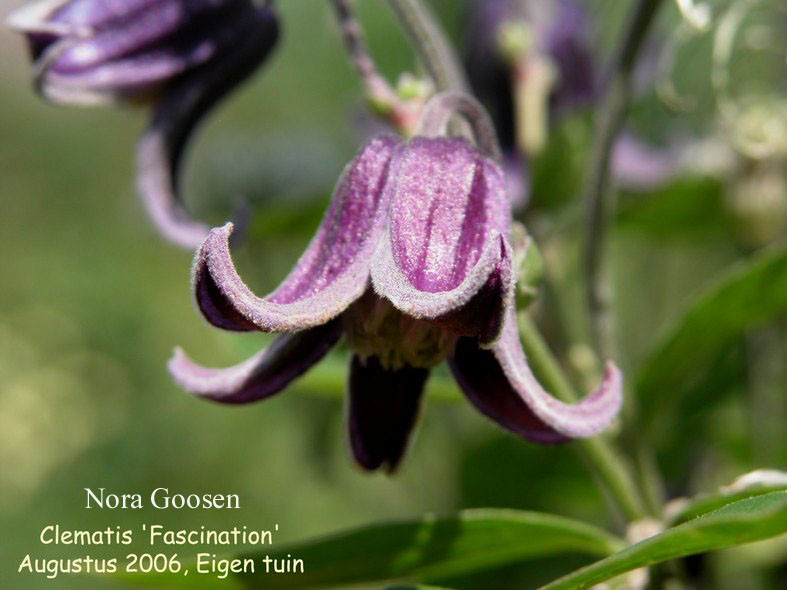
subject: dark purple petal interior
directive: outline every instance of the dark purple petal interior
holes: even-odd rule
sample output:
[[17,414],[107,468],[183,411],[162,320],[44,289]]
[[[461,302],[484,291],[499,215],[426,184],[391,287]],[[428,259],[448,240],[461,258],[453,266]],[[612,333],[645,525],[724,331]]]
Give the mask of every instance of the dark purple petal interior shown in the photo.
[[405,367],[394,370],[383,368],[378,359],[374,356],[363,359],[354,354],[351,362],[349,390],[349,433],[351,446],[355,459],[364,469],[371,470],[382,468],[390,472],[396,468],[403,456],[413,427],[418,415],[424,385],[429,373],[428,369]]

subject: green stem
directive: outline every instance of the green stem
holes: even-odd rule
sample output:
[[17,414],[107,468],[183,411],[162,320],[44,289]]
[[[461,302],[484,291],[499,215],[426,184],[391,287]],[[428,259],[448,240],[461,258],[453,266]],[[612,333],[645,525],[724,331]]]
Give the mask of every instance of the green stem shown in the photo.
[[[601,436],[579,440],[573,443],[584,461],[591,466],[595,473],[628,521],[641,519],[648,515],[643,498],[627,465],[608,439]],[[523,312],[518,314],[519,330],[528,361],[548,389],[559,399],[568,403],[576,402],[578,397],[537,328],[526,314]]]
[[437,90],[454,90],[460,92],[468,92],[468,87],[463,70],[450,43],[443,30],[429,10],[420,0],[389,0],[390,4],[408,35],[425,68],[434,82]]

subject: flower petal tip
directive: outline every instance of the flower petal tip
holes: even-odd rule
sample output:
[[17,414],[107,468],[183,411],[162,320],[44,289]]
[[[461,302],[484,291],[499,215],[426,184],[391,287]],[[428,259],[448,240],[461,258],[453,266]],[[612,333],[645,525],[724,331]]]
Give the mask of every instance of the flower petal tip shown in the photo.
[[181,348],[177,347],[168,363],[168,370],[177,384],[189,393],[202,398],[229,404],[241,404],[261,400],[281,391],[291,382],[320,360],[336,344],[342,333],[340,321],[333,321],[313,329],[293,334],[281,334],[270,345],[251,357],[233,366],[222,368],[205,367],[192,361]]

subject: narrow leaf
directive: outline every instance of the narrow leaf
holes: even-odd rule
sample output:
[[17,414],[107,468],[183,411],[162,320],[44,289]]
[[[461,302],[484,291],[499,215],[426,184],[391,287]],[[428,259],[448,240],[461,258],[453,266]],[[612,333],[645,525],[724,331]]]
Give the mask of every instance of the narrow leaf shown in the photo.
[[629,547],[609,557],[580,569],[545,586],[541,590],[566,590],[583,589],[629,571],[653,564],[676,558],[742,544],[772,537],[787,533],[787,492],[781,491],[766,494],[731,503],[713,512],[701,516]]
[[787,472],[768,469],[759,469],[739,476],[731,485],[722,487],[714,493],[704,494],[685,501],[677,511],[673,511],[670,522],[673,526],[692,519],[736,501],[777,491],[787,491]]

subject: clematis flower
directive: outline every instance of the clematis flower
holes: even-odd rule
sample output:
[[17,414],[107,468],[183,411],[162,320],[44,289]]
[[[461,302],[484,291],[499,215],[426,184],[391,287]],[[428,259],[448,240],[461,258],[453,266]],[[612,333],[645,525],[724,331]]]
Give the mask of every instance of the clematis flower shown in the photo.
[[265,298],[255,295],[239,276],[232,262],[229,246],[232,224],[213,229],[195,256],[192,284],[199,309],[210,323],[226,330],[280,333],[271,345],[241,364],[224,369],[199,366],[178,349],[168,365],[172,375],[184,389],[203,398],[233,404],[262,400],[280,391],[319,360],[344,336],[352,354],[349,377],[349,438],[355,459],[364,469],[394,469],[400,461],[419,411],[423,388],[431,369],[446,360],[464,394],[477,409],[509,430],[529,440],[546,444],[595,435],[610,424],[621,406],[621,373],[609,363],[600,389],[575,405],[561,403],[544,390],[531,372],[519,340],[513,298],[514,283],[510,239],[511,216],[500,166],[463,138],[434,136],[426,132],[405,142],[385,135],[372,139],[345,170],[336,187],[330,207],[314,239],[284,282]]
[[19,9],[8,18],[9,25],[25,34],[34,64],[35,87],[43,97],[55,103],[85,105],[153,103],[154,112],[150,126],[140,142],[138,152],[138,187],[150,216],[163,235],[176,243],[192,249],[201,243],[210,228],[189,218],[180,204],[175,180],[181,153],[192,130],[206,112],[233,88],[251,74],[273,48],[278,35],[277,17],[268,3],[258,4],[250,0],[39,0]]

